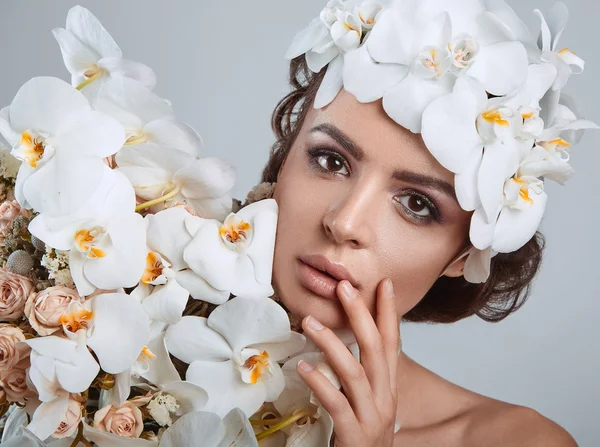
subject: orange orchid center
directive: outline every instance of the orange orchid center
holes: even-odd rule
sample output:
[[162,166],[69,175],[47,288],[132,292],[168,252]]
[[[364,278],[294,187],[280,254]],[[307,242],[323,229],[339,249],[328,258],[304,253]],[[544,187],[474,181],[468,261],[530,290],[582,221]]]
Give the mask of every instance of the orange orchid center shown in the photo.
[[138,360],[142,361],[156,358],[156,355],[146,346],[144,346],[138,358]]
[[33,168],[37,168],[37,163],[41,160],[44,154],[45,145],[41,141],[39,136],[35,137],[28,131],[24,131],[21,136],[21,158]]
[[229,217],[221,227],[220,226],[219,232],[224,241],[233,244],[237,244],[245,242],[248,238],[251,227],[249,223],[239,218],[235,219],[229,219]]
[[86,330],[90,328],[90,324],[93,317],[93,312],[88,310],[84,308],[76,309],[69,312],[62,314],[60,318],[60,322],[63,327],[68,331],[74,333],[81,329],[85,329]]
[[262,351],[261,353],[252,356],[248,358],[244,364],[244,368],[248,370],[249,374],[248,379],[249,383],[254,384],[268,372],[270,368],[269,356],[267,351]]
[[142,282],[145,284],[149,284],[155,281],[159,277],[163,274],[163,265],[162,261],[160,257],[157,253],[153,252],[149,252],[147,256],[146,263],[146,268],[142,277]]
[[103,250],[95,246],[106,233],[106,229],[99,226],[97,226],[90,229],[82,229],[77,231],[74,237],[76,247],[81,253],[86,253],[88,258],[103,258],[107,253]]
[[493,125],[496,124],[505,127],[509,126],[509,121],[501,114],[499,110],[488,110],[481,114],[482,118],[487,122]]

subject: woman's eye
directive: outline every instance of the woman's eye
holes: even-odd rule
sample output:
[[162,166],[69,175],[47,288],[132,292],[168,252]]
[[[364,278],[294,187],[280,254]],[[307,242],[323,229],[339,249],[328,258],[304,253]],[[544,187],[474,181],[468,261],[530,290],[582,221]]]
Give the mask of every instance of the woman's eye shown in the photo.
[[328,172],[335,173],[346,175],[348,174],[348,170],[345,163],[343,158],[331,153],[323,153],[319,154],[315,154],[314,158],[319,167]]
[[400,197],[399,202],[412,213],[420,217],[428,217],[432,215],[432,211],[431,206],[426,199],[420,196],[413,194],[409,194]]

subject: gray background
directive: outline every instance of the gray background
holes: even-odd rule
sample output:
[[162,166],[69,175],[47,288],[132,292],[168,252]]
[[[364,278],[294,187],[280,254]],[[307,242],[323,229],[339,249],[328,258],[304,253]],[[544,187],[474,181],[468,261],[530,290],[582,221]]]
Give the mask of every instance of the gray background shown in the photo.
[[[149,64],[158,76],[157,94],[171,100],[179,117],[193,125],[205,139],[207,156],[218,156],[233,163],[240,173],[235,195],[240,198],[256,183],[272,142],[269,115],[277,102],[287,91],[287,66],[283,56],[294,34],[323,8],[325,0],[263,0],[259,2],[203,0],[107,0],[99,1],[79,0],[0,0],[0,106],[8,105],[21,85],[32,76],[51,75],[69,79],[50,28],[63,27],[68,9],[78,3],[92,10],[118,42],[125,57]],[[600,340],[600,276],[597,252],[600,247],[599,175],[600,159],[600,132],[589,132],[571,154],[576,174],[565,188],[549,182],[547,189],[550,198],[542,227],[548,242],[543,268],[528,303],[518,312],[500,324],[489,324],[473,318],[453,325],[426,326],[406,325],[402,331],[407,354],[442,376],[462,386],[498,399],[531,407],[567,428],[582,446],[600,445],[600,352],[596,343]],[[586,72],[571,79],[566,91],[581,100],[590,118],[600,123],[600,91],[594,81],[600,79],[597,30],[598,6],[589,0],[565,0],[572,16],[561,42],[587,61]],[[531,10],[551,6],[547,0],[508,0],[522,18],[532,27],[538,23]]]

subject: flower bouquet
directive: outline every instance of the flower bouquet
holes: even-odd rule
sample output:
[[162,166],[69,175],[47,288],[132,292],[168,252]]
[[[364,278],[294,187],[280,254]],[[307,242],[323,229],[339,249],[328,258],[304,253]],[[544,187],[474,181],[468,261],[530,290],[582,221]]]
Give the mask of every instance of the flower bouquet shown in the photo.
[[176,117],[170,103],[152,92],[156,77],[148,66],[126,59],[108,32],[88,10],[77,5],[68,12],[66,28],[52,29],[71,77],[70,82],[50,77],[32,78],[19,89],[10,105],[0,110],[0,132],[6,142],[1,151],[0,268],[0,407],[4,416],[2,442],[7,445],[183,446],[187,445],[222,446],[250,446],[267,437],[278,445],[292,445],[302,438],[302,445],[328,445],[334,424],[295,373],[295,364],[306,355],[334,376],[318,353],[301,354],[306,338],[291,329],[288,313],[273,298],[271,278],[278,208],[272,197],[272,185],[258,185],[243,204],[230,196],[237,175],[231,166],[216,158],[201,158],[202,140],[196,131]]

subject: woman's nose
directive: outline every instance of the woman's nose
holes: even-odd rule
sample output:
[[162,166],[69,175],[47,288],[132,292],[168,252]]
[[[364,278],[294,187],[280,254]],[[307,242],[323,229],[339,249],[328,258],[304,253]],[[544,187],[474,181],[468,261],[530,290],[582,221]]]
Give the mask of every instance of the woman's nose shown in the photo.
[[323,219],[323,227],[328,238],[338,244],[349,244],[355,248],[364,248],[370,246],[375,241],[376,233],[376,225],[382,203],[376,199],[374,192],[375,185],[356,184],[352,190],[347,190],[331,204]]

